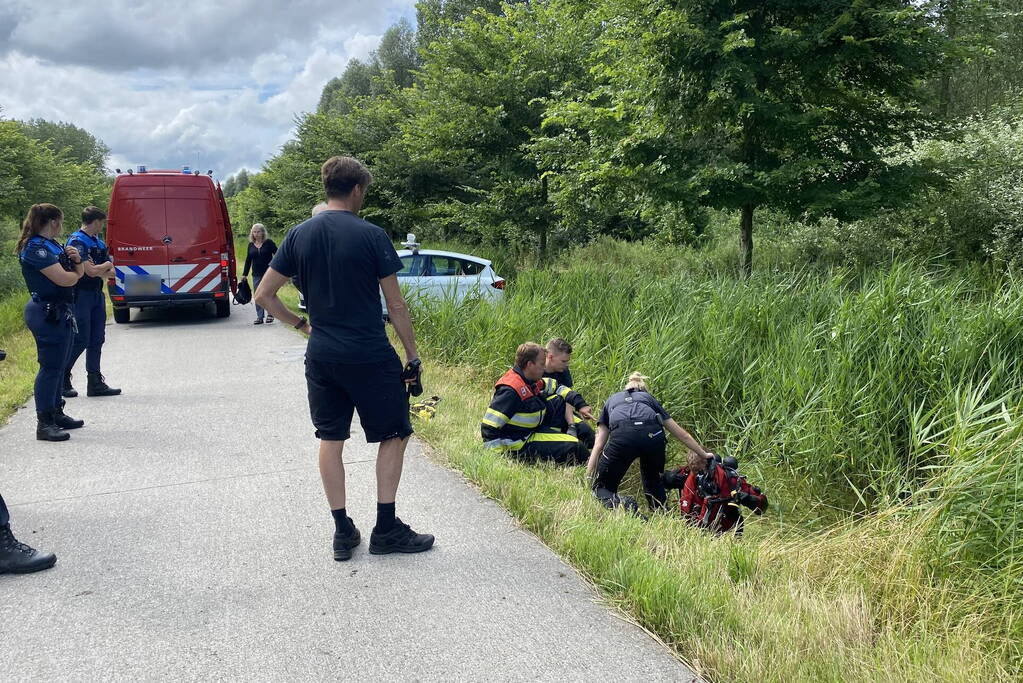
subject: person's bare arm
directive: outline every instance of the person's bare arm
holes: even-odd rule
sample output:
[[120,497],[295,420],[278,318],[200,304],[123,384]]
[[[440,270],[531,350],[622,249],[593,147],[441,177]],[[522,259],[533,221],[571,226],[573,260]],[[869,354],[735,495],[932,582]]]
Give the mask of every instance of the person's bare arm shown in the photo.
[[672,434],[681,441],[689,448],[694,451],[699,455],[706,457],[711,454],[705,449],[684,429],[673,420],[669,418],[664,421],[663,426]]
[[419,357],[415,336],[407,305],[401,291],[396,274],[393,274],[379,280],[386,304],[389,318],[404,348],[407,362]]
[[587,479],[592,481],[599,458],[608,439],[609,435],[609,429],[606,425],[598,424],[594,445],[588,460],[586,469]]
[[[257,289],[254,296],[255,303],[263,308],[276,319],[294,326],[300,321],[301,317],[288,309],[278,296],[279,289],[289,282],[290,278],[279,273],[272,268],[268,268]],[[300,329],[307,334],[311,334],[311,326],[308,322]]]

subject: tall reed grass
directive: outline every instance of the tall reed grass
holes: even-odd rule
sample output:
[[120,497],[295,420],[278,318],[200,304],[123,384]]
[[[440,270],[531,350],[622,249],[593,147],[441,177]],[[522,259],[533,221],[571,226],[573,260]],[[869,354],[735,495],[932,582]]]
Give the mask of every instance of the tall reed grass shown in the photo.
[[978,268],[952,270],[926,264],[899,263],[879,271],[760,272],[747,282],[720,265],[653,245],[603,241],[575,251],[545,268],[521,270],[509,285],[503,304],[411,302],[424,358],[468,366],[473,379],[494,379],[509,365],[519,342],[563,335],[577,348],[571,367],[581,393],[596,404],[619,387],[632,369],[652,376],[653,390],[673,416],[714,448],[737,455],[750,474],[764,482],[773,496],[775,521],[796,539],[809,532],[827,534],[858,520],[876,530],[896,521],[901,534],[912,534],[914,568],[934,589],[981,596],[986,606],[996,605],[997,639],[1019,655],[1023,566],[1019,505],[1023,497],[1023,282]]

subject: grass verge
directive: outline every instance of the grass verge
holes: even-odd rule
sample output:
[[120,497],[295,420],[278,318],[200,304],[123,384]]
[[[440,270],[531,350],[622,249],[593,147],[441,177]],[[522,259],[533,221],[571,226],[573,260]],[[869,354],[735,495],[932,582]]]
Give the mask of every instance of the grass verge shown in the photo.
[[[929,552],[912,516],[898,514],[898,510],[852,519],[815,533],[802,533],[770,516],[749,521],[745,539],[711,538],[666,514],[646,522],[599,508],[584,486],[582,471],[524,466],[483,450],[478,439],[478,419],[490,396],[490,382],[469,368],[439,367],[427,365],[426,392],[443,396],[436,418],[415,423],[418,434],[434,447],[440,457],[517,517],[521,523],[587,576],[609,603],[657,635],[698,672],[712,680],[807,681],[876,681],[1009,680],[1019,675],[1006,651],[1008,644],[991,641],[990,634],[1012,630],[998,621],[1006,612],[993,604],[999,597],[964,589],[961,583],[937,582],[927,570]],[[625,484],[635,489],[635,478]]]
[[23,313],[25,297],[17,294],[0,300],[0,349],[7,351],[7,360],[0,362],[0,424],[4,423],[25,401],[32,393],[34,380],[38,367],[34,342],[31,334],[24,324]]

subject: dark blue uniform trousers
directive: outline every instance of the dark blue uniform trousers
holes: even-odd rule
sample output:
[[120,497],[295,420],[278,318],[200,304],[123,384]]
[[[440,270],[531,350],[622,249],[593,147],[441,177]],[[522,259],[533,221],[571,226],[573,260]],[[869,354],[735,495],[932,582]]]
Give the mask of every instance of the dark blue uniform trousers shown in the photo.
[[102,290],[94,290],[78,289],[74,309],[78,331],[75,336],[67,369],[68,373],[80,357],[83,351],[86,351],[86,369],[88,373],[100,373],[100,363],[102,346],[105,340],[106,306],[105,297]]
[[70,314],[70,304],[50,304],[57,307],[56,322],[47,321],[47,304],[30,300],[26,305],[24,315],[26,323],[35,338],[38,360],[40,367],[35,381],[34,390],[35,405],[37,412],[46,412],[55,410],[59,404],[64,372],[68,366],[73,340],[73,320]]

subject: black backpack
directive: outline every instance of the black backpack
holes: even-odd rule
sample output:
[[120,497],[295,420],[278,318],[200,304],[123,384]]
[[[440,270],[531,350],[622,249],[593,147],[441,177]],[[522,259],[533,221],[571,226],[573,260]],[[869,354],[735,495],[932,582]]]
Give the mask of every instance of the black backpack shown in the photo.
[[252,293],[249,285],[247,279],[242,279],[237,286],[237,290],[234,296],[234,304],[244,305],[249,303],[252,299]]

